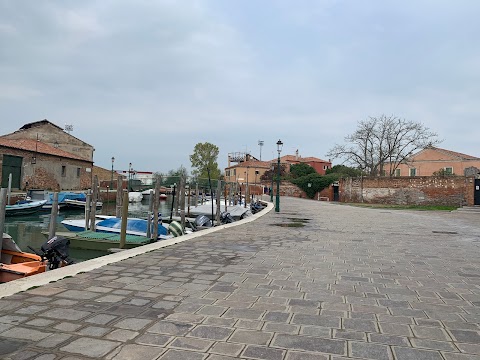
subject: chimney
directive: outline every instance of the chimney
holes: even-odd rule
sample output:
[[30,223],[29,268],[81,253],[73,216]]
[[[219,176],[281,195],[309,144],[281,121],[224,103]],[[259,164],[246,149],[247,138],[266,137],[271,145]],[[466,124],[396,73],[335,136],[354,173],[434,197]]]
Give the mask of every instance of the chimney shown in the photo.
[[296,154],[295,160],[298,160],[299,156],[299,150],[297,149],[295,154]]

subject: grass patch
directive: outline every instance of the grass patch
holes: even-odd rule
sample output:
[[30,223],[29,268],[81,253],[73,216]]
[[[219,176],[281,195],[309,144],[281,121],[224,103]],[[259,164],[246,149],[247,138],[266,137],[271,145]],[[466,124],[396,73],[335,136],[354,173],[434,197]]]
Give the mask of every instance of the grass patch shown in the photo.
[[401,205],[379,204],[355,203],[346,203],[346,205],[368,208],[386,209],[397,210],[406,210],[429,211],[452,211],[458,209],[458,207],[454,206],[430,205]]

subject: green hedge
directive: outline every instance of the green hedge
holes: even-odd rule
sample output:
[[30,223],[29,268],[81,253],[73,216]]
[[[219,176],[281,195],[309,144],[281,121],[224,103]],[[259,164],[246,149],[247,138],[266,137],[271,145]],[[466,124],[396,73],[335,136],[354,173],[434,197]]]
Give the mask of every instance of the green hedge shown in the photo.
[[[330,174],[322,176],[317,173],[313,173],[308,175],[291,180],[292,183],[296,185],[306,193],[309,198],[313,199],[316,193],[319,192],[328,187],[333,183],[338,180],[341,176],[340,174]],[[310,187],[308,186],[310,183]]]

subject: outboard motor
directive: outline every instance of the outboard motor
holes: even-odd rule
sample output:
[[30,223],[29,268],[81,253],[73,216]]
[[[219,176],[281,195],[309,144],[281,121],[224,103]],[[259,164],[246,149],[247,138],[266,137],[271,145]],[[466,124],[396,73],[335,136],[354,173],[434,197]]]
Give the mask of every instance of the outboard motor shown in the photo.
[[207,216],[203,215],[196,216],[195,223],[197,227],[201,226],[208,227],[212,227],[212,222]]
[[229,212],[222,212],[220,215],[220,222],[223,224],[233,223],[235,221]]
[[54,237],[45,242],[41,247],[42,255],[48,261],[49,265],[49,270],[57,269],[64,262],[66,266],[74,263],[74,261],[69,258],[69,250],[70,240],[60,236],[54,236]]

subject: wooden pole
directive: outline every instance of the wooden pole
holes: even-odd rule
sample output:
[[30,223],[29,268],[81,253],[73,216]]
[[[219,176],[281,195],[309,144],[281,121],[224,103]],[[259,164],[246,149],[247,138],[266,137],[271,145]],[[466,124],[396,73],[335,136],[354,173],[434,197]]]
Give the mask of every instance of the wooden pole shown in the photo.
[[96,220],[96,206],[98,199],[98,178],[96,174],[94,177],[93,184],[93,188],[92,199],[90,207],[90,230],[95,231],[96,229],[95,218]]
[[85,213],[85,230],[89,230],[90,213],[91,205],[91,199],[92,195],[91,194],[91,190],[89,189],[86,196]]
[[154,190],[150,189],[149,194],[150,194],[149,199],[149,209],[147,219],[147,229],[146,234],[147,238],[151,238],[152,233],[151,228],[152,222],[153,206],[154,196],[158,196],[157,195],[153,195],[153,191]]
[[186,179],[183,175],[181,178],[181,184],[180,203],[180,211],[181,223],[182,229],[185,229],[185,193]]
[[1,188],[0,193],[0,233],[1,237],[0,238],[0,253],[2,249],[3,237],[5,222],[7,199],[7,189],[3,188]]
[[124,191],[123,190],[122,213],[121,220],[121,224],[120,239],[119,248],[122,249],[125,247],[126,239],[126,233],[128,217],[128,207],[129,203],[128,198],[128,190]]
[[122,176],[119,175],[117,179],[116,198],[116,206],[115,217],[120,218],[122,213],[122,209],[123,191],[123,180]]
[[188,205],[187,216],[190,217],[190,211],[191,195],[191,186],[189,186],[188,189]]
[[11,191],[12,177],[12,173],[9,173],[8,180],[8,191],[7,200],[7,204],[10,205],[11,195]]
[[[221,203],[221,180],[217,180],[216,203],[216,223],[217,225],[220,224],[220,217],[221,209],[220,211]],[[213,199],[212,197],[212,201],[213,203]]]
[[161,219],[159,219],[159,205],[160,187],[161,179],[160,175],[156,175],[155,188],[155,196],[153,204],[153,226],[152,239],[157,240],[158,236],[158,227],[161,226]]
[[182,180],[183,182],[183,177],[181,177],[179,178],[179,182],[178,191],[179,193],[176,198],[175,203],[175,216],[179,216],[179,211],[180,197],[182,192],[184,192],[183,187]]
[[52,239],[55,235],[56,229],[56,221],[58,213],[58,192],[54,192],[53,197],[51,213],[50,218],[48,239]]
[[197,182],[196,186],[195,195],[195,207],[199,206],[198,205],[199,188],[198,183]]

